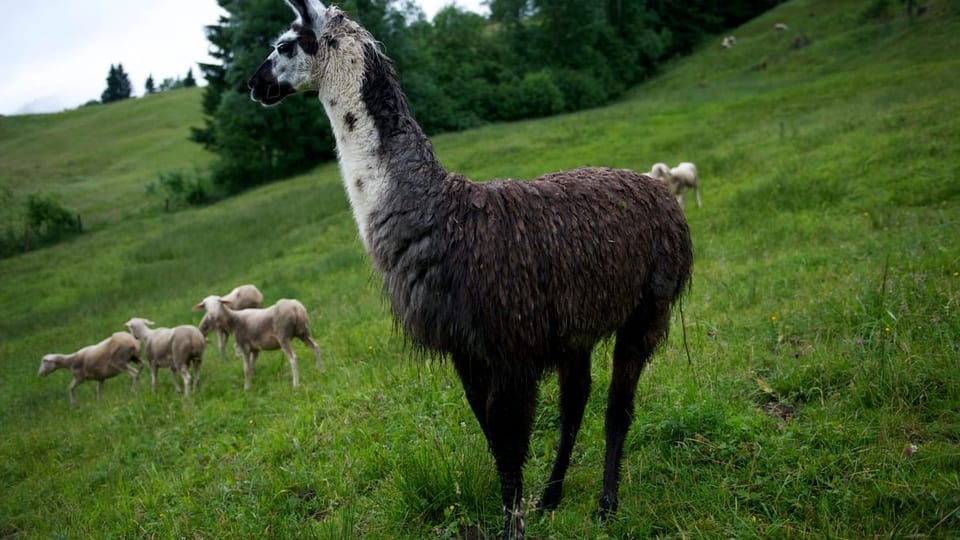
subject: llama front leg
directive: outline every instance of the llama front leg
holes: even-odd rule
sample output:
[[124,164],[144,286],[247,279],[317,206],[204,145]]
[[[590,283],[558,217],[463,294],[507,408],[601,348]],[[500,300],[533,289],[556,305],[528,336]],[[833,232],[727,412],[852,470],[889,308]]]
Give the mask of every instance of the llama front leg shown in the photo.
[[560,360],[558,374],[560,393],[559,439],[556,456],[551,474],[541,499],[541,507],[546,510],[551,510],[557,507],[562,497],[562,488],[565,475],[568,468],[572,451],[582,420],[591,385],[590,366],[590,350],[578,352]]

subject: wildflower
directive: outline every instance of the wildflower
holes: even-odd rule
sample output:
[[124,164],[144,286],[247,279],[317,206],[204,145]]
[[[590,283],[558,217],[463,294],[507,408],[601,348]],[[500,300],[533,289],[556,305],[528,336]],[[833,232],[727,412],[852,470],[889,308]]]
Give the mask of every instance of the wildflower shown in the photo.
[[904,450],[904,454],[907,456],[911,456],[919,450],[919,447],[915,444],[909,444]]
[[890,332],[891,330],[892,329],[888,326],[885,327],[885,332]]
[[770,318],[771,322],[775,322],[777,321],[777,317],[776,315],[772,315]]
[[953,277],[957,277],[960,276],[960,272],[956,272],[956,271],[952,273]]

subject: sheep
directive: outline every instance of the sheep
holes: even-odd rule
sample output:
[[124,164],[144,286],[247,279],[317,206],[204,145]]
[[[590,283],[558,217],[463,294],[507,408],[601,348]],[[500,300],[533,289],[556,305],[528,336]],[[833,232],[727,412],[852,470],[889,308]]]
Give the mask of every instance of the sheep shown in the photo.
[[[143,364],[139,356],[140,345],[136,338],[125,332],[117,332],[96,344],[85,347],[71,354],[47,354],[42,357],[38,375],[42,377],[60,368],[70,369],[74,376],[68,388],[71,407],[76,405],[74,387],[87,380],[97,380],[96,392],[97,400],[100,400],[104,380],[123,373],[128,373],[132,377],[131,390],[135,392],[139,374]],[[137,364],[137,369],[129,364]]]
[[780,32],[787,31],[788,27],[785,23],[779,22],[774,25],[773,29],[776,31]]
[[688,162],[682,162],[672,169],[663,163],[657,163],[653,165],[648,175],[663,181],[677,198],[681,208],[685,208],[685,192],[691,189],[695,190],[698,209],[703,206],[699,190],[698,176],[695,164]]
[[178,373],[184,382],[183,392],[184,398],[189,396],[191,388],[196,392],[200,378],[200,372],[206,341],[199,329],[191,325],[182,325],[171,328],[150,328],[155,322],[134,316],[124,324],[130,333],[143,342],[145,354],[151,369],[151,389],[156,394],[156,377],[159,367],[170,367],[176,393],[182,392],[177,379]]
[[722,48],[727,49],[731,48],[736,42],[736,38],[732,35],[728,35],[730,36],[725,36],[722,40],[721,44]]
[[[248,284],[236,287],[229,293],[221,297],[225,300],[230,302],[234,309],[239,310],[250,308],[261,308],[263,305],[263,295],[256,286]],[[226,357],[224,351],[229,335],[224,328],[218,327],[211,329],[216,331],[219,355],[222,360]]]
[[318,368],[324,368],[318,344],[312,339],[309,320],[305,307],[299,301],[291,299],[279,299],[274,305],[264,309],[253,308],[241,310],[233,310],[232,301],[216,296],[208,296],[194,307],[194,312],[206,308],[206,313],[200,325],[201,332],[206,333],[218,326],[234,336],[237,351],[243,359],[244,379],[244,389],[248,390],[252,385],[252,378],[256,360],[260,351],[282,349],[290,364],[292,375],[292,385],[295,389],[299,384],[297,357],[292,347],[291,341],[295,336],[312,349]]
[[643,366],[667,336],[672,307],[689,285],[693,259],[690,231],[679,203],[662,182],[632,171],[590,167],[550,174],[525,182],[500,180],[478,183],[446,170],[436,159],[431,144],[412,115],[392,65],[372,35],[335,7],[326,8],[315,0],[287,0],[298,18],[276,41],[275,48],[247,82],[253,99],[265,105],[276,105],[287,96],[300,91],[316,91],[334,133],[341,174],[363,246],[379,274],[397,326],[421,353],[451,359],[495,461],[501,487],[504,538],[524,536],[522,469],[528,453],[540,380],[556,370],[560,389],[560,437],[553,469],[539,504],[544,509],[556,508],[562,496],[562,485],[589,395],[591,350],[602,338],[617,334],[606,416],[606,453],[599,512],[606,517],[617,511],[619,474],[625,439],[633,416],[636,387]]

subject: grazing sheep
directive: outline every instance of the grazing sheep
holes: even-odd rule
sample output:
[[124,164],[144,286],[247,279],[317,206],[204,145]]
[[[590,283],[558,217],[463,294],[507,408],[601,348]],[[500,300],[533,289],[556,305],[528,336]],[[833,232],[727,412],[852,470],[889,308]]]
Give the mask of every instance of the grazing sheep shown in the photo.
[[776,31],[781,32],[786,31],[788,30],[788,26],[784,23],[780,22],[781,23],[776,23],[773,28]]
[[151,390],[156,393],[156,377],[158,369],[162,367],[170,367],[176,392],[182,392],[177,379],[178,373],[184,382],[183,396],[188,398],[191,387],[196,392],[199,382],[202,359],[206,344],[205,338],[197,328],[191,325],[182,325],[171,328],[149,328],[156,323],[142,318],[132,318],[124,324],[130,333],[143,342],[146,357],[151,369]]
[[560,388],[560,434],[555,463],[540,504],[544,508],[556,508],[562,496],[562,484],[589,395],[591,349],[603,338],[617,334],[605,424],[607,444],[600,507],[603,516],[617,511],[620,462],[633,413],[636,387],[643,366],[667,336],[671,309],[689,283],[692,261],[690,234],[683,212],[663,183],[633,171],[588,167],[547,175],[528,182],[500,181],[477,183],[444,169],[410,111],[390,61],[381,51],[374,37],[334,6],[328,9],[315,0],[287,0],[298,17],[248,82],[252,98],[269,106],[298,91],[317,91],[334,132],[343,180],[365,249],[383,278],[397,324],[423,352],[449,355],[494,457],[501,487],[504,516],[502,535],[507,538],[524,536],[522,473],[534,420],[539,380],[557,370]]
[[731,48],[736,42],[736,38],[732,35],[728,35],[730,36],[725,36],[722,40],[721,44],[722,48],[727,49]]
[[661,180],[668,186],[672,193],[676,196],[681,208],[685,207],[685,192],[691,189],[695,189],[697,204],[698,208],[703,206],[699,190],[698,176],[696,167],[693,163],[687,162],[682,162],[672,169],[663,163],[657,163],[652,166],[651,170],[648,174],[653,177]]
[[[236,287],[229,293],[221,297],[224,301],[229,301],[233,309],[238,310],[253,308],[261,308],[263,305],[263,295],[256,286],[248,284]],[[215,331],[217,336],[218,349],[221,359],[225,358],[224,350],[229,336],[226,330],[218,326],[204,332],[205,336],[211,331]],[[209,320],[209,324],[213,324],[213,320]]]
[[[60,368],[70,369],[74,375],[68,389],[71,406],[76,405],[74,389],[77,385],[87,380],[97,380],[96,392],[98,401],[100,399],[104,380],[123,373],[128,373],[132,377],[131,389],[135,391],[140,369],[144,365],[139,357],[140,344],[133,336],[124,332],[117,332],[97,344],[85,347],[71,354],[48,354],[43,356],[38,374],[42,377]],[[137,364],[138,368],[131,367],[130,362]]]
[[270,308],[237,310],[232,309],[232,302],[216,296],[208,296],[194,307],[195,312],[203,308],[207,311],[200,325],[201,332],[206,332],[216,326],[223,328],[229,333],[234,335],[235,345],[243,360],[245,390],[250,389],[256,360],[260,351],[282,349],[290,364],[292,375],[292,384],[295,389],[299,384],[297,357],[292,347],[292,338],[296,337],[312,349],[318,368],[322,368],[323,364],[317,343],[312,339],[309,320],[305,307],[299,301],[290,299],[280,299]]

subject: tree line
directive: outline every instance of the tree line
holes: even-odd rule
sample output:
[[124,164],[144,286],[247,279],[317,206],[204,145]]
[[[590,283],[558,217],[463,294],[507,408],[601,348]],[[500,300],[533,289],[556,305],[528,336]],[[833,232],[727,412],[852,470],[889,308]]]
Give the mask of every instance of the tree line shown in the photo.
[[[123,67],[122,63],[110,66],[108,75],[106,79],[106,89],[102,92],[100,101],[93,100],[85,105],[105,104],[131,98],[133,94],[133,87],[129,77]],[[151,73],[145,81],[144,90],[146,95],[180,88],[197,87],[197,82],[193,74],[193,68],[189,68],[185,77],[166,78],[157,86]]]
[[[428,134],[474,127],[485,123],[543,116],[603,105],[654,74],[664,61],[690,52],[704,38],[740,24],[778,4],[780,0],[490,0],[487,17],[451,6],[439,11],[431,22],[410,0],[344,0],[339,6],[382,42],[385,53],[393,59],[414,114]],[[192,128],[191,138],[219,156],[210,172],[214,185],[228,194],[303,171],[334,156],[334,141],[324,113],[315,95],[289,97],[283,107],[263,108],[249,100],[246,81],[269,52],[273,38],[292,21],[289,7],[276,0],[217,0],[227,14],[206,30],[216,63],[198,65],[208,83],[203,95],[204,126]]]

